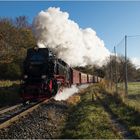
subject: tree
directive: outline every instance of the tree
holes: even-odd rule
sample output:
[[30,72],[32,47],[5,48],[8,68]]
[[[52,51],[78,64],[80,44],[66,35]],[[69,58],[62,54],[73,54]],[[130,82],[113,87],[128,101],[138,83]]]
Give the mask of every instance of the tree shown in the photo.
[[15,27],[20,28],[29,28],[28,18],[25,16],[18,16],[20,17],[16,17],[15,20],[14,25],[15,23]]
[[114,57],[116,56],[110,56],[110,58],[108,58],[108,61],[106,65],[104,65],[104,67],[105,75],[106,79],[111,79],[114,83],[117,79],[118,82],[122,82],[125,81],[125,64],[126,62],[127,64],[127,69],[128,81],[135,81],[136,74],[136,70],[135,66],[131,61],[130,59],[126,59],[128,60],[125,62],[125,58],[124,56],[120,56]]
[[136,71],[136,78],[135,76],[136,81],[139,81],[140,83],[140,69],[139,67]]
[[[21,16],[15,19],[15,20],[7,18],[0,18],[0,78],[8,79],[9,78],[13,78],[14,75],[16,77],[14,78],[19,78],[19,74],[21,73],[21,67],[23,60],[25,57],[27,48],[30,48],[35,46],[36,44],[36,42],[29,24],[27,19],[25,16]],[[14,22],[15,21],[17,22]]]
[[5,63],[11,61],[12,59],[13,52],[12,49],[11,38],[12,34],[12,30],[14,30],[14,26],[13,28],[11,19],[5,18],[1,19],[3,18],[0,18],[0,62],[3,62],[4,60]]

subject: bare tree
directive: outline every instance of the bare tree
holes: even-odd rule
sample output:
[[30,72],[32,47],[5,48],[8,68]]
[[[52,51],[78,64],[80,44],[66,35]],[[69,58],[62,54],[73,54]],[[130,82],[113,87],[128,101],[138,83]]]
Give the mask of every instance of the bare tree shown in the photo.
[[15,26],[18,28],[25,28],[29,27],[28,18],[25,16],[18,16],[20,17],[16,17],[15,22]]
[[[114,83],[116,79],[115,80],[115,76],[117,76],[117,81],[119,82],[123,82],[125,79],[125,57],[123,56],[117,56],[117,58],[114,57],[116,56],[112,56],[108,59],[108,63],[105,65],[104,66],[105,75],[107,76],[104,76],[108,79],[111,79]],[[136,70],[135,66],[131,61],[130,59],[127,59],[127,65],[128,69],[127,70],[128,76],[128,80],[130,81],[134,81],[135,79],[136,74]]]

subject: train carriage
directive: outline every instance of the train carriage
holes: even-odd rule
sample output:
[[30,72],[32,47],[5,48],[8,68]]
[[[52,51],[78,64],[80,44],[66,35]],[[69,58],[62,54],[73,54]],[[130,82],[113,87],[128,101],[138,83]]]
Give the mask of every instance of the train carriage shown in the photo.
[[72,71],[72,84],[75,85],[79,85],[81,82],[81,73],[78,71],[74,69],[70,70]]
[[81,73],[81,84],[89,83],[88,82],[88,78],[87,74],[83,73]]
[[93,75],[88,75],[88,83],[93,83]]

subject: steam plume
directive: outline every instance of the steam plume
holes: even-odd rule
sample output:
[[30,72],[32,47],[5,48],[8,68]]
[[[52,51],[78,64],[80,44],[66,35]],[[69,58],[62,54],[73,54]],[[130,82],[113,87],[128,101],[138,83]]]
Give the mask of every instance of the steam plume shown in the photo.
[[33,24],[35,36],[37,40],[38,44],[38,47],[47,47],[51,49],[57,56],[57,57],[62,59],[72,66],[83,66],[87,65],[98,64],[102,65],[106,57],[110,54],[108,50],[105,48],[103,40],[102,40],[97,36],[95,31],[91,28],[81,29],[78,24],[73,21],[69,19],[69,13],[60,11],[60,8],[58,8],[50,7],[48,10],[42,11],[35,17]]
[[72,88],[65,88],[61,93],[57,93],[55,97],[54,98],[54,99],[59,101],[68,99],[68,98],[74,94],[74,93],[78,92],[79,89],[75,86],[70,87]]

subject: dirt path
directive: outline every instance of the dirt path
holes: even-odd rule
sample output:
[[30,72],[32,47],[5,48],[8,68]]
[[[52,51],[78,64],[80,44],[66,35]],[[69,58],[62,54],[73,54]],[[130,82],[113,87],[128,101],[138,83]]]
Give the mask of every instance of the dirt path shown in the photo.
[[134,138],[134,136],[122,122],[120,122],[120,121],[117,117],[111,110],[108,105],[104,102],[102,100],[98,95],[100,93],[95,93],[96,98],[97,98],[104,108],[105,111],[107,112],[111,122],[113,130],[116,131],[122,135],[124,139],[130,139]]

